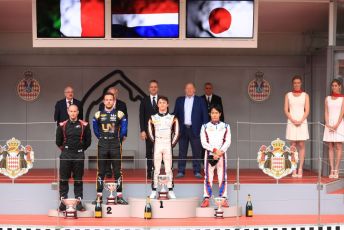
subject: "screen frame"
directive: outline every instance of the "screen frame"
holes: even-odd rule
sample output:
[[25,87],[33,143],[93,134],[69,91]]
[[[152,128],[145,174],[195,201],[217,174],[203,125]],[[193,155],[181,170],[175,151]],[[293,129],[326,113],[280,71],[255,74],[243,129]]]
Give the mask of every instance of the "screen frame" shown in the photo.
[[37,39],[68,39],[72,38],[72,39],[76,38],[81,39],[104,39],[106,36],[106,30],[105,32],[106,26],[106,13],[105,15],[106,7],[106,0],[104,0],[104,36],[97,37],[93,36],[87,37],[79,37],[75,36],[63,37],[38,37],[37,19],[38,16],[37,11],[37,1],[47,1],[45,0],[34,0],[35,4],[35,14],[33,14],[36,20],[36,35]]
[[[180,19],[181,9],[180,11],[181,4],[181,0],[178,0],[178,36],[176,37],[153,37],[155,38],[149,37],[138,37],[134,39],[179,39],[181,34],[180,33],[180,27],[181,23]],[[118,39],[118,38],[125,39],[132,39],[132,37],[112,37],[112,11],[111,14],[111,38]],[[111,0],[111,11],[112,9],[112,1],[117,1],[115,0]],[[125,1],[127,0],[123,0]]]
[[252,39],[220,38],[215,39],[209,38],[200,39],[198,38],[185,38],[186,8],[186,0],[180,0],[180,15],[179,38],[148,38],[150,39],[144,38],[111,38],[111,0],[105,0],[105,38],[41,38],[37,38],[36,3],[36,0],[32,0],[32,29],[33,47],[48,47],[61,48],[65,47],[86,48],[257,48],[258,40],[258,0],[254,0],[254,35]]
[[[258,0],[252,0],[253,4],[253,13],[252,24],[253,22],[252,31],[252,36],[248,37],[189,37],[187,36],[188,22],[188,17],[187,19],[188,13],[187,15],[188,9],[188,1],[186,1],[186,6],[185,21],[186,19],[185,26],[185,38],[190,39],[252,39],[254,38],[255,24],[255,2]],[[221,1],[233,1],[231,0],[218,0]],[[191,0],[194,1],[205,1],[203,0]],[[248,1],[246,0],[239,0],[242,1]]]

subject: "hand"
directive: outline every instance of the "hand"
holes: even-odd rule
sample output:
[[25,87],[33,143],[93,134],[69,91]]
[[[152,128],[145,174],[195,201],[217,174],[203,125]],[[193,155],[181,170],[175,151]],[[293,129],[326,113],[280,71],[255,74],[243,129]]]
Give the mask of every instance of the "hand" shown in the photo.
[[299,121],[295,120],[295,124],[294,122],[295,126],[300,126],[302,123],[302,121]]
[[336,131],[339,125],[339,124],[336,125],[331,128],[335,131]]
[[333,126],[329,125],[324,125],[330,130],[328,131],[333,132],[334,130]]
[[218,150],[214,153],[218,156],[221,156],[222,155],[222,151],[220,150]]
[[297,120],[291,119],[290,119],[292,123],[296,126],[299,126],[299,122]]
[[28,144],[25,148],[26,153],[27,152],[31,152],[32,151],[32,147],[29,145]]
[[144,131],[142,131],[140,135],[140,136],[142,140],[146,140],[147,138],[146,132]]
[[217,155],[213,155],[213,159],[216,160],[220,159],[219,158],[219,156]]

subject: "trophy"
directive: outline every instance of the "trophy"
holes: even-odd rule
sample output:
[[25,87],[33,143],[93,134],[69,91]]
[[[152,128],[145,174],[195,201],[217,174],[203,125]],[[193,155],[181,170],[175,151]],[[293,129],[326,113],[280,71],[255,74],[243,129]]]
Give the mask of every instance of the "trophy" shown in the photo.
[[76,205],[81,201],[79,199],[71,198],[66,198],[68,199],[63,199],[61,200],[64,205],[66,205],[65,218],[67,218],[76,219],[77,217]]
[[158,200],[168,200],[168,191],[169,191],[167,187],[167,182],[168,184],[169,179],[167,175],[159,175],[158,178],[159,189],[158,194]]
[[107,189],[110,193],[110,194],[107,198],[107,203],[105,204],[110,205],[116,205],[117,201],[116,202],[117,194],[116,197],[113,193],[118,190],[117,189],[119,186],[119,184],[115,183],[106,183],[106,191]]
[[223,212],[222,206],[226,198],[220,197],[214,197],[214,201],[217,206],[217,208],[215,208],[215,215],[214,213],[215,218],[222,218],[220,219],[224,218],[223,216],[224,210]]

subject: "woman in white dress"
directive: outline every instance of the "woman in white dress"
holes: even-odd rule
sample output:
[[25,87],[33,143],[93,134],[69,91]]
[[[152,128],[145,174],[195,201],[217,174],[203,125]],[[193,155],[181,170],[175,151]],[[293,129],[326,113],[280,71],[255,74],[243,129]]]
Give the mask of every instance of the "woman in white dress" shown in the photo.
[[286,139],[290,141],[292,146],[294,146],[298,149],[299,157],[300,161],[298,171],[294,170],[292,176],[295,177],[302,178],[303,172],[303,167],[305,156],[305,141],[309,139],[309,134],[308,129],[307,118],[309,114],[310,106],[309,98],[308,94],[302,91],[302,78],[299,76],[294,76],[292,80],[293,90],[292,92],[288,92],[285,96],[285,100],[284,109],[285,114],[288,119],[287,123],[288,121],[286,132]]
[[[339,167],[342,155],[342,142],[344,142],[344,124],[343,120],[344,108],[344,104],[343,95],[339,93],[341,93],[341,89],[342,83],[338,79],[334,79],[331,83],[331,88],[332,92],[331,96],[327,96],[325,100],[325,127],[323,141],[327,142],[329,150],[329,160],[331,172],[330,173],[329,178],[338,178],[339,172]],[[337,156],[334,159],[334,154]]]

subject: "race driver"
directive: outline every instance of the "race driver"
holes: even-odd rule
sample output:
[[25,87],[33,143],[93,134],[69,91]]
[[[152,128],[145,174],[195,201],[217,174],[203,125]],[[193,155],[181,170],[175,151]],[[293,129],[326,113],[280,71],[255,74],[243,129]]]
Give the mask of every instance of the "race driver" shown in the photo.
[[230,207],[227,198],[227,159],[226,152],[229,147],[231,143],[231,135],[230,126],[226,123],[219,121],[222,113],[222,108],[217,105],[213,105],[210,109],[210,115],[211,121],[203,125],[201,129],[201,142],[204,149],[205,149],[204,168],[205,177],[204,182],[204,198],[202,202],[201,207],[209,207],[209,200],[213,195],[212,191],[214,172],[216,167],[219,186],[219,197],[225,198],[222,207]]
[[124,140],[127,135],[127,120],[123,112],[114,108],[114,104],[115,96],[111,93],[105,93],[103,100],[105,106],[104,110],[96,112],[93,121],[93,129],[96,136],[99,139],[98,144],[98,162],[97,183],[96,187],[97,193],[97,197],[102,197],[102,193],[104,186],[104,179],[106,172],[106,161],[110,160],[112,166],[114,178],[114,182],[118,184],[117,193],[117,204],[128,205],[127,201],[123,198],[122,191],[122,181],[121,158],[122,152],[121,144],[121,140],[125,141]]
[[173,190],[172,154],[172,148],[177,144],[179,133],[179,125],[178,120],[175,116],[168,113],[168,108],[169,102],[167,97],[163,96],[159,96],[157,102],[158,110],[158,114],[152,115],[148,122],[148,131],[149,137],[154,144],[153,158],[154,164],[154,169],[152,185],[152,190],[150,198],[155,199],[157,194],[158,181],[158,177],[160,173],[161,164],[162,160],[164,162],[165,172],[168,179],[167,187],[169,188],[168,195],[169,199],[175,199],[176,197]]

